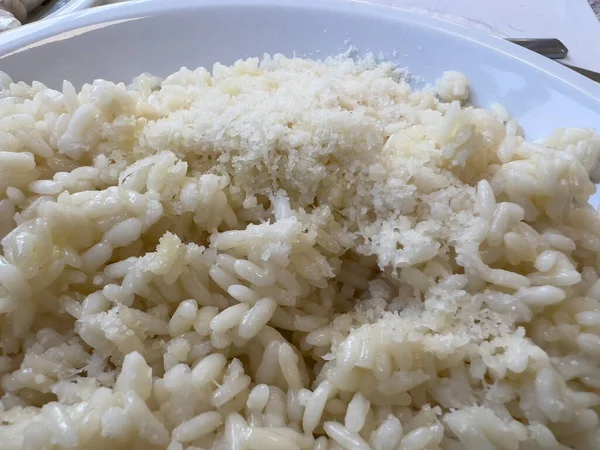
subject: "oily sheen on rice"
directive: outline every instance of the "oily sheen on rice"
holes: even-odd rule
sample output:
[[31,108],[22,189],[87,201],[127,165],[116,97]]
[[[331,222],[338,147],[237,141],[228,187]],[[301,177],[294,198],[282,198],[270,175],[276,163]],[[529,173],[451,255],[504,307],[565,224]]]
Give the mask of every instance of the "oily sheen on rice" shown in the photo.
[[498,104],[487,111],[468,105],[468,80],[458,72],[446,72],[432,88],[413,92],[402,74],[390,64],[341,57],[317,61],[279,57],[239,61],[231,67],[179,71],[163,80],[144,74],[127,86],[99,80],[77,92],[67,81],[60,93],[35,82],[31,86],[0,76],[0,315],[1,449],[336,450],[543,450],[600,449],[600,220],[587,202],[599,171],[600,136],[586,129],[558,129],[543,142],[526,142],[516,121]]

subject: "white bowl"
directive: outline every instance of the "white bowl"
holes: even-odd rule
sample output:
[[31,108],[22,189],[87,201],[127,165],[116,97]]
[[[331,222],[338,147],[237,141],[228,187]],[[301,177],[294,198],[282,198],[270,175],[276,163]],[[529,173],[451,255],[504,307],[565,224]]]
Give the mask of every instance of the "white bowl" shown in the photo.
[[239,58],[279,52],[288,55],[319,57],[340,53],[352,45],[362,53],[371,51],[408,68],[425,81],[432,81],[445,70],[458,70],[467,74],[473,83],[473,102],[481,107],[500,101],[520,121],[531,139],[548,134],[557,126],[582,126],[600,129],[600,86],[556,63],[493,36],[415,13],[356,1],[314,0],[181,0],[175,1],[148,0],[127,2],[95,8],[29,25],[0,35],[0,68],[17,80],[31,81],[38,80],[57,88],[65,78],[79,85],[97,78],[126,82],[143,71],[165,75],[182,67],[210,66],[217,61],[228,64]]

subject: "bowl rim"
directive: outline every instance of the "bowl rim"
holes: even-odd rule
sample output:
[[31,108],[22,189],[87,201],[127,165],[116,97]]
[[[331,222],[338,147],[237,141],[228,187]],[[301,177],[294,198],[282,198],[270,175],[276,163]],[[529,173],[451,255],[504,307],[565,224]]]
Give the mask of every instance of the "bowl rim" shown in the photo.
[[478,44],[528,65],[566,84],[596,101],[600,111],[600,85],[559,63],[500,38],[472,28],[394,6],[374,3],[367,0],[178,0],[177,2],[160,0],[133,0],[125,2],[104,5],[55,16],[14,29],[0,34],[0,62],[5,57],[51,41],[70,38],[99,27],[139,19],[151,15],[169,14],[179,11],[192,10],[261,7],[269,7],[281,10],[312,10],[318,12],[342,12],[379,17],[385,20],[392,18],[400,22],[410,23],[443,32]]

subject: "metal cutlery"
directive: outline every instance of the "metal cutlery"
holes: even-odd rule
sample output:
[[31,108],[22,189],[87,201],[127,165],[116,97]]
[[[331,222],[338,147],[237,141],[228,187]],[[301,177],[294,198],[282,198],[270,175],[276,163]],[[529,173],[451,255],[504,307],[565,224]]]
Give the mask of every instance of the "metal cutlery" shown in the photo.
[[[568,49],[559,39],[553,38],[510,38],[506,40],[535,52],[554,60],[563,60],[568,54]],[[583,75],[592,80],[600,83],[600,73],[564,63],[559,61],[563,65]]]
[[600,83],[600,73],[579,67],[570,65],[569,64],[561,63],[565,66],[596,82]]
[[508,38],[507,40],[551,59],[558,59],[556,60],[564,59],[568,53],[568,49],[559,39],[553,38]]

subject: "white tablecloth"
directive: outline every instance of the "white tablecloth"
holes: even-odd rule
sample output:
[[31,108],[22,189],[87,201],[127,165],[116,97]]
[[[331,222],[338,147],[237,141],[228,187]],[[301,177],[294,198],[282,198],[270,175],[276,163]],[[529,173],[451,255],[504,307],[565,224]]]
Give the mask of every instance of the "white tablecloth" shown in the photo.
[[600,24],[586,0],[368,0],[374,3],[392,5],[429,12],[442,18],[480,29],[506,37],[557,37],[569,48],[569,56],[566,62],[600,72]]

